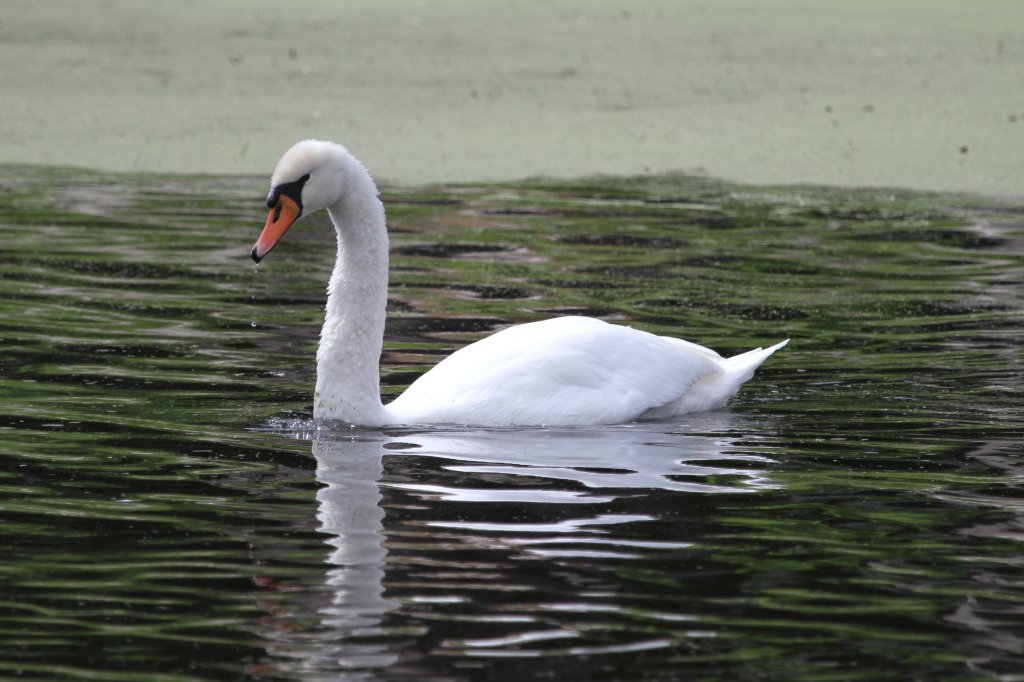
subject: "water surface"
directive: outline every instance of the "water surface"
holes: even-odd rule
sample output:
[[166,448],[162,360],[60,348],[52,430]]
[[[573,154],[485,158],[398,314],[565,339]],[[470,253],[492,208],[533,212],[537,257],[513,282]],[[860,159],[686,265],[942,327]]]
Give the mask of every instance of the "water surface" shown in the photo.
[[135,0],[6,0],[0,4],[0,96],[6,104],[0,123],[0,162],[79,166],[117,171],[267,173],[292,142],[305,138],[341,140],[379,177],[405,183],[501,181],[539,175],[568,178],[597,173],[626,175],[696,168],[716,177],[756,183],[811,182],[842,186],[894,186],[1021,196],[1024,173],[1024,125],[1020,65],[1024,60],[1024,3],[1014,0],[965,4],[964,0],[772,0],[647,0],[476,2],[469,0],[346,0],[297,0],[284,12],[280,0],[217,0],[140,3]]
[[586,429],[352,429],[310,422],[313,359],[334,238],[323,217],[304,222],[257,268],[247,254],[262,224],[263,178],[139,176],[9,167],[0,170],[4,246],[0,254],[0,536],[6,555],[0,566],[0,677],[34,679],[521,680],[570,675],[577,679],[825,680],[1018,679],[1024,664],[1021,465],[1024,418],[1020,405],[1024,208],[961,197],[798,188],[754,189],[675,176],[387,190],[393,241],[393,278],[382,381],[389,397],[451,350],[505,324],[578,312],[688,338],[729,354],[792,337],[726,410],[668,421]]

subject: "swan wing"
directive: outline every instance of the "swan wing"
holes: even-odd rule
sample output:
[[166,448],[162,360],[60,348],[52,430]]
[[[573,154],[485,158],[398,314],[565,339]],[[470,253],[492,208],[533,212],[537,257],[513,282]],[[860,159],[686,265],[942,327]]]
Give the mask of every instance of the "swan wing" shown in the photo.
[[457,351],[423,375],[387,408],[397,423],[468,423],[488,425],[569,425],[629,422],[661,407],[672,413],[673,407],[697,382],[723,374],[723,359],[714,351],[682,340],[668,338],[590,318],[566,317],[510,327]]

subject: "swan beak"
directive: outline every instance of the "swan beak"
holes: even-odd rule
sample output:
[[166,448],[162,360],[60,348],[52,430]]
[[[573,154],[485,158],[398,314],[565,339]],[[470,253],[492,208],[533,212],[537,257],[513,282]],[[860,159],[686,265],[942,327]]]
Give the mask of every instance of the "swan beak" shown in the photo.
[[281,195],[277,203],[270,211],[264,228],[251,252],[252,259],[257,263],[271,251],[288,229],[301,216],[301,207],[293,200],[287,196]]

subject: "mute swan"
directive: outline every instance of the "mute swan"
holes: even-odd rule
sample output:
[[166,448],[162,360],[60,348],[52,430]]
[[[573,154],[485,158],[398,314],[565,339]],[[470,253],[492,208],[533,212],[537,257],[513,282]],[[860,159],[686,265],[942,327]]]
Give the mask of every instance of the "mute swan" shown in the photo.
[[563,317],[509,327],[455,352],[419,378],[397,399],[383,406],[379,391],[379,360],[382,349],[387,297],[389,252],[384,208],[369,172],[341,144],[307,139],[296,144],[283,155],[272,174],[266,224],[250,255],[258,264],[298,218],[326,208],[336,229],[339,253],[328,286],[326,312],[317,355],[317,379],[314,400],[314,417],[367,426],[399,424],[467,424],[487,426],[536,425],[598,425],[664,417],[722,407],[765,359],[789,341],[724,359],[712,350],[691,343],[585,317]]

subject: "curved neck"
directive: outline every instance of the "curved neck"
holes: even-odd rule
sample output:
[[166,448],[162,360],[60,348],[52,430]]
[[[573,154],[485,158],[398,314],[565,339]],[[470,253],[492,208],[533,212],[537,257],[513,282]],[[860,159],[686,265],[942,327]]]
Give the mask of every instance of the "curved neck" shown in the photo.
[[386,421],[379,390],[379,362],[382,349],[387,300],[389,253],[384,210],[375,185],[366,170],[354,160],[344,171],[343,185],[346,193],[328,211],[337,233],[338,249],[337,258],[329,284],[325,318],[317,354],[317,381],[314,402],[314,417],[340,420],[350,424],[379,425]]

